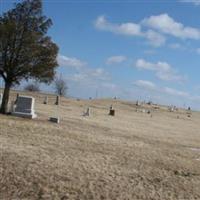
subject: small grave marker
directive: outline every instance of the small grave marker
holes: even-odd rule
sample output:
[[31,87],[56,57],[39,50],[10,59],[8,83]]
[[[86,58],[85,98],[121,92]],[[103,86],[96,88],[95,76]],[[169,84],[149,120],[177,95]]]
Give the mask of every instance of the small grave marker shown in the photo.
[[90,108],[88,107],[86,111],[86,112],[83,113],[83,116],[90,116]]
[[56,100],[55,105],[59,105],[60,103],[60,97],[58,96],[56,96]]
[[47,104],[48,104],[48,96],[45,96],[44,102],[42,103]]
[[58,123],[59,125],[60,121],[60,118],[58,117],[51,117],[50,116],[49,121],[56,123]]
[[60,122],[60,116],[59,118],[60,114],[59,109],[60,111],[59,106],[59,96],[57,96],[56,101],[55,105],[56,103],[57,107],[56,105],[56,111],[53,117],[50,117],[49,120],[51,122],[59,124]]
[[141,106],[141,104],[137,99],[136,104],[136,106]]
[[115,110],[114,110],[112,105],[110,106],[109,115],[111,116],[115,116]]

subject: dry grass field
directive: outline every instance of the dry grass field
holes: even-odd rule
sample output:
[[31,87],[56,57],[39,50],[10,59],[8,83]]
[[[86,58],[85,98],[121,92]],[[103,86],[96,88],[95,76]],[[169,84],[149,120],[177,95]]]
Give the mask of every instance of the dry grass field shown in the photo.
[[[68,199],[72,200],[91,199],[98,200],[102,199],[113,200],[157,199],[181,199],[200,199],[200,113],[194,111],[191,118],[187,117],[186,111],[168,112],[166,108],[155,109],[151,106],[144,106],[152,111],[152,116],[146,113],[136,112],[136,106],[132,103],[116,100],[85,100],[62,99],[62,105],[57,109],[53,102],[55,97],[51,96],[50,105],[41,104],[44,96],[36,94],[36,111],[39,117],[34,120],[23,119],[11,116],[0,115],[0,199],[6,200],[25,199],[29,200],[36,199]],[[54,116],[58,111],[61,118],[61,124],[53,124],[48,121],[49,116]],[[107,114],[111,103],[116,110],[116,116],[112,117]],[[91,114],[88,118],[81,115],[87,106],[91,106]]]

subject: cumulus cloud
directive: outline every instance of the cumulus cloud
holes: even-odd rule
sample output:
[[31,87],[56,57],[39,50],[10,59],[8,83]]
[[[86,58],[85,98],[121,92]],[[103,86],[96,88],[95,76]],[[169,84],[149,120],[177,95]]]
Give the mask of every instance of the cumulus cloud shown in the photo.
[[144,37],[145,37],[149,40],[149,44],[151,44],[153,46],[158,47],[164,45],[166,41],[166,38],[162,35],[159,33],[152,30],[148,30],[145,34],[144,32]]
[[153,83],[149,81],[145,80],[138,80],[133,83],[133,84],[138,87],[142,88],[146,90],[146,89],[149,90],[156,90],[156,85]]
[[168,45],[170,46],[169,47],[173,49],[183,49],[182,45],[178,43],[172,43]]
[[132,88],[133,94],[132,96],[135,97],[139,98],[141,100],[150,100],[156,103],[167,104],[165,105],[170,105],[170,104],[182,107],[184,104],[184,107],[189,106],[200,109],[199,105],[200,101],[200,96],[198,95],[193,94],[186,91],[180,90],[179,89],[165,86],[161,86],[156,84],[155,83],[148,80],[138,80],[134,82],[133,83],[134,88]]
[[150,55],[156,54],[156,51],[151,49],[147,50],[144,50],[144,53]]
[[141,25],[136,23],[131,22],[118,24],[112,23],[109,22],[105,17],[106,16],[100,16],[96,19],[95,23],[95,27],[99,30],[104,31],[108,31],[117,34],[128,36],[140,37],[145,38],[149,41],[150,44],[156,47],[158,47],[164,44],[166,39],[165,38],[164,36],[159,33],[152,30],[144,31],[141,30]]
[[171,17],[167,14],[165,14],[167,13],[155,16],[150,16],[150,17],[143,20],[142,23],[142,24],[146,26],[154,29],[162,33],[170,35],[178,38],[185,39],[192,39],[199,40],[200,38],[200,29],[187,26],[185,26],[181,23],[177,22]]
[[197,54],[199,54],[200,56],[200,48],[197,48],[196,50]]
[[110,77],[108,73],[102,68],[98,68],[94,69],[88,67],[81,70],[80,70],[68,78],[72,81],[74,81],[80,84],[87,84],[96,85],[101,81],[109,81],[110,79]]
[[189,93],[182,91],[177,90],[172,88],[166,87],[162,89],[164,90],[163,91],[168,94],[171,95],[183,97],[190,97]]
[[185,80],[186,78],[180,75],[166,62],[160,62],[160,61],[156,63],[152,63],[147,61],[143,59],[138,59],[135,64],[136,68],[140,69],[141,70],[146,70],[153,71],[155,72],[157,77],[162,80],[167,81],[176,81],[181,82]]
[[114,24],[111,23],[106,20],[105,16],[99,16],[95,22],[95,26],[100,30],[113,32],[119,34],[133,36],[140,36],[142,34],[141,30],[141,26],[139,24],[131,23]]
[[72,82],[78,85],[81,85],[89,88],[96,87],[101,85],[108,88],[109,85],[113,90],[114,86],[110,81],[111,78],[110,77],[109,73],[107,72],[102,68],[101,67],[97,68],[92,67],[87,64],[87,62],[86,62],[74,57],[70,57],[63,55],[58,55],[57,59],[59,66],[64,67],[68,67],[72,69],[74,69],[74,71],[73,71],[66,76],[67,80],[72,83]]
[[189,93],[182,91],[172,88],[168,87],[160,87],[158,86],[154,83],[150,81],[146,80],[138,80],[134,82],[133,85],[135,85],[135,86],[145,90],[153,91],[161,94],[166,94],[172,96],[182,97],[191,98],[191,95]]
[[[200,29],[195,27],[187,26],[175,20],[166,13],[162,13],[164,14],[157,15],[153,15],[144,19],[138,23],[131,22],[121,23],[112,23],[107,20],[105,16],[99,16],[95,21],[95,26],[98,30],[111,32],[115,34],[118,34],[126,36],[145,38],[147,40],[149,44],[155,47],[159,47],[165,44],[166,42],[166,37],[167,35],[175,37],[183,40],[187,39],[200,40]],[[179,49],[181,48],[180,44],[176,43],[177,44],[172,44],[168,47]],[[200,2],[198,1],[194,1],[194,3],[198,4]],[[189,2],[193,2],[191,1],[186,1]]]
[[108,72],[106,72],[103,68],[99,68],[93,69],[88,67],[87,69],[78,71],[77,73],[71,75],[67,77],[68,82],[72,84],[75,88],[79,90],[79,92],[84,93],[84,95],[88,95],[88,94],[92,95],[96,93],[98,90],[98,97],[99,95],[102,96],[104,94],[109,97],[116,96],[121,93],[121,89],[115,84],[112,81],[110,76]]
[[116,84],[108,82],[104,82],[106,83],[102,83],[102,87],[107,88],[105,89],[117,90],[118,88]]
[[72,67],[76,69],[78,69],[82,67],[87,65],[87,63],[78,59],[73,57],[69,57],[62,55],[58,55],[57,59],[59,66],[64,67]]
[[192,3],[197,6],[199,6],[200,4],[200,0],[179,0],[180,2],[187,3]]
[[127,60],[128,59],[124,56],[114,56],[107,58],[106,63],[107,64],[109,65],[114,64],[119,64]]

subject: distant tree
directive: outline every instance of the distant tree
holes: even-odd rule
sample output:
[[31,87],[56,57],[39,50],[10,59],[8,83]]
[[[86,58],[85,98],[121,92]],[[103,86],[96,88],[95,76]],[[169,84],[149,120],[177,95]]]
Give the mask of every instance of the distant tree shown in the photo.
[[0,16],[0,75],[3,79],[5,84],[2,103],[0,110],[1,113],[5,114],[7,111],[7,104],[8,106],[10,88],[20,83],[20,81],[24,79],[27,80],[30,78],[34,79],[40,82],[49,83],[54,79],[55,71],[56,66],[57,68],[57,63],[56,56],[57,58],[58,49],[57,45],[51,41],[51,38],[46,35],[49,28],[52,24],[52,21],[42,14],[42,0],[25,0],[20,3],[16,4],[14,8],[1,15]]
[[35,83],[30,83],[28,84],[24,87],[25,92],[26,91],[35,92],[39,92],[40,90],[39,84]]
[[65,96],[67,93],[68,87],[66,82],[62,77],[61,75],[60,77],[56,77],[55,81],[54,82],[55,89],[55,93],[61,96]]

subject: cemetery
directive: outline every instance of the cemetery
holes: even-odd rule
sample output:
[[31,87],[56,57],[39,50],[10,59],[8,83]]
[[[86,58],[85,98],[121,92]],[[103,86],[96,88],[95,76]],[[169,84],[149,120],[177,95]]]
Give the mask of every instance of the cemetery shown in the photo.
[[[77,100],[63,97],[59,99],[59,105],[55,104],[58,96],[47,94],[12,91],[10,98],[16,106],[12,115],[0,115],[0,138],[2,155],[0,165],[3,173],[0,184],[2,194],[6,195],[12,199],[17,197],[30,199],[47,198],[60,199],[66,196],[70,199],[79,198],[80,193],[87,199],[101,199],[101,195],[106,199],[129,198],[134,199],[140,197],[144,199],[161,195],[160,190],[167,191],[162,193],[162,199],[168,199],[168,191],[173,199],[177,199],[176,189],[181,198],[183,196],[187,199],[200,197],[199,184],[200,184],[199,151],[192,150],[200,148],[199,126],[200,114],[191,110],[179,110],[175,112],[170,112],[167,107],[144,104],[139,105],[134,102],[128,102],[120,100],[107,99]],[[111,116],[107,115],[114,110],[117,114]],[[43,103],[48,95],[48,104]],[[186,117],[189,111],[192,117]],[[14,192],[20,190],[20,195]],[[15,185],[18,181],[22,184]],[[165,181],[164,186],[161,181]]]
[[200,200],[200,112],[194,110],[199,108],[200,98],[198,94],[200,90],[198,61],[200,53],[200,49],[197,44],[200,39],[200,31],[198,19],[200,0],[181,0],[168,2],[129,0],[100,1],[72,0],[55,1],[33,0],[0,0],[0,188],[0,200]]

